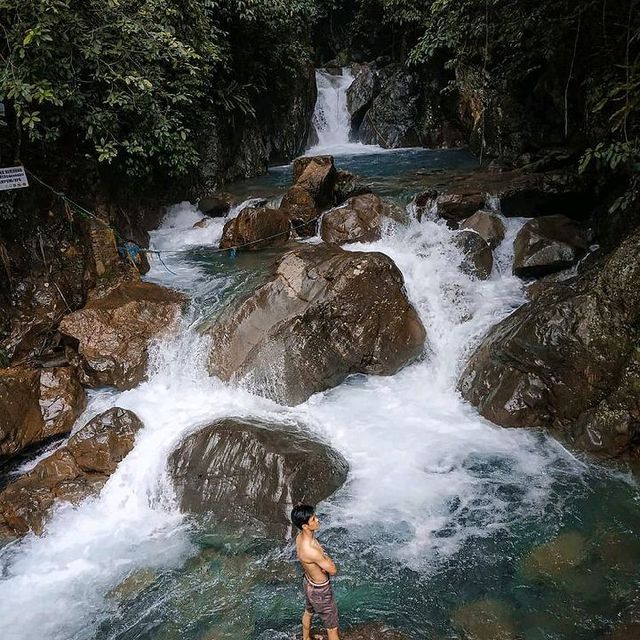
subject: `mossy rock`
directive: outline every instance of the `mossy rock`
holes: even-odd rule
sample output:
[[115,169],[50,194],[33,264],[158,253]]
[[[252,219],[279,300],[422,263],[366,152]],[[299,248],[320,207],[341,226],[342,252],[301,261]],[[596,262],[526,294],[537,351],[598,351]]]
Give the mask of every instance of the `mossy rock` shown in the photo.
[[516,640],[519,636],[515,625],[512,619],[512,612],[506,604],[498,600],[487,598],[462,605],[453,613],[452,620],[453,625],[459,632],[464,640]]
[[553,539],[533,549],[523,560],[521,567],[521,575],[528,580],[558,579],[568,572],[580,567],[586,559],[587,553],[587,546],[585,538],[577,532],[565,532]]

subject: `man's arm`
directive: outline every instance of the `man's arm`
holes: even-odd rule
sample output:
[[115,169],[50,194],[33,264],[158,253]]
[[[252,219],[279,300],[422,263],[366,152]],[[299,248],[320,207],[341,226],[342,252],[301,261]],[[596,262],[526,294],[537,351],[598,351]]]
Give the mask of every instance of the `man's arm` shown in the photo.
[[313,548],[313,547],[309,550],[308,555],[309,561],[313,562],[329,575],[334,577],[337,573],[337,569],[334,563],[328,555],[321,549]]

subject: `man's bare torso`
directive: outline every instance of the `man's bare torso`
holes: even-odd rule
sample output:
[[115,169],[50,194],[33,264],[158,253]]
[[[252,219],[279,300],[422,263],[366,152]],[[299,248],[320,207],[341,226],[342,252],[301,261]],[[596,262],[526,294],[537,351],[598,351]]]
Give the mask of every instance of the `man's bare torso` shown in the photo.
[[297,556],[302,566],[307,577],[314,583],[323,583],[328,579],[328,575],[312,558],[317,555],[318,551],[324,556],[326,556],[323,548],[315,538],[308,540],[300,533],[296,539],[296,546]]

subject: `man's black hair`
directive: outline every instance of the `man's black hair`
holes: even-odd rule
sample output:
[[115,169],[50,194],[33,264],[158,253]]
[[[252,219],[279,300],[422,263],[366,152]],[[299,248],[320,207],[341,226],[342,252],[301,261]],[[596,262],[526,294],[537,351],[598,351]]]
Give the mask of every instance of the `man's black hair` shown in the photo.
[[310,505],[304,504],[299,504],[294,506],[291,512],[291,518],[292,522],[298,529],[302,530],[303,524],[308,524],[309,519],[312,517],[315,512],[315,507]]

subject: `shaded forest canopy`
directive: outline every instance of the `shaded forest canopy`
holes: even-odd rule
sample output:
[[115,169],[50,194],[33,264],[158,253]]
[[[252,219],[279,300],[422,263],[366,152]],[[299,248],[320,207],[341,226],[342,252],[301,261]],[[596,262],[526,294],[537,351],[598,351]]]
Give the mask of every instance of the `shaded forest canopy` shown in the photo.
[[32,166],[46,166],[49,173],[80,174],[86,183],[153,186],[172,178],[195,184],[202,182],[203,142],[213,129],[226,129],[220,144],[227,147],[250,123],[261,122],[287,110],[291,96],[312,64],[344,64],[374,60],[399,62],[426,73],[448,73],[452,84],[443,91],[455,91],[455,71],[468,65],[481,70],[486,83],[497,86],[526,111],[534,129],[539,119],[549,131],[549,143],[571,146],[582,154],[582,166],[632,182],[621,207],[637,194],[636,174],[639,168],[640,14],[636,0],[273,0],[0,0],[1,43],[0,96],[8,109],[0,150],[3,165],[21,161]]

